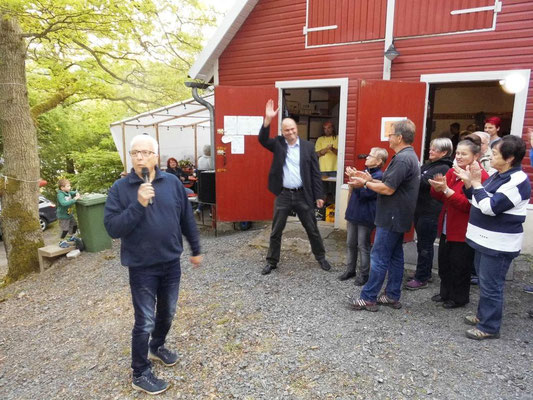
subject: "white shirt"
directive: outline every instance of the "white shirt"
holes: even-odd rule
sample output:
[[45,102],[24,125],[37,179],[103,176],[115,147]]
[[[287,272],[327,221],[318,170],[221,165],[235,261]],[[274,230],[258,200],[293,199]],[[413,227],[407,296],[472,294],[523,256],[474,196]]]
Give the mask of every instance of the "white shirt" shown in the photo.
[[204,155],[198,158],[198,170],[212,170],[213,168],[211,161],[211,157],[209,157]]
[[300,142],[299,137],[295,144],[291,146],[287,142],[287,154],[284,166],[283,167],[283,187],[293,189],[299,188],[303,186],[300,171]]

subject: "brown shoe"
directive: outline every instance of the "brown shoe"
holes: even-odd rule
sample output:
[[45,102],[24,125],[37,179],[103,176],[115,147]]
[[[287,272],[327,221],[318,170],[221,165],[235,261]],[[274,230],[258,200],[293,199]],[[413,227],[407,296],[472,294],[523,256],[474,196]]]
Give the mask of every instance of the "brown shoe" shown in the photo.
[[378,297],[377,302],[379,304],[383,305],[388,306],[394,309],[398,309],[402,308],[402,304],[398,301],[389,298],[386,294],[383,294]]
[[355,310],[364,310],[372,312],[377,312],[379,309],[375,302],[370,302],[360,298],[358,299],[352,299],[352,308]]

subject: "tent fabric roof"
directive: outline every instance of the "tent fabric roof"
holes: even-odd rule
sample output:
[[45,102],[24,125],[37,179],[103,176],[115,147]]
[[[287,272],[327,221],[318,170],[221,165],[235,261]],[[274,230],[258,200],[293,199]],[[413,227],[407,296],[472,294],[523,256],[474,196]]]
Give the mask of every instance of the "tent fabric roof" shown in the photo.
[[[157,125],[161,127],[187,127],[196,125],[206,127],[210,127],[210,116],[209,111],[205,106],[200,104],[192,98],[187,100],[143,113],[137,115],[123,120],[112,123],[111,127],[119,125],[131,126],[145,128]],[[201,97],[214,106],[214,93],[211,92]]]
[[194,79],[199,79],[205,82],[209,82],[214,75],[214,69],[218,59],[238,31],[258,2],[260,0],[237,0],[236,4],[229,12],[213,36],[206,45],[189,71],[189,76]]

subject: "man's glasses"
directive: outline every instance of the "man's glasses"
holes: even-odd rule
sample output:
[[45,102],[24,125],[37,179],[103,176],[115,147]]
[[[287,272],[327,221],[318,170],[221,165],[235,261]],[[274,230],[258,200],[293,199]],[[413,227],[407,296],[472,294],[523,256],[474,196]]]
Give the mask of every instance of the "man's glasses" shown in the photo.
[[140,150],[142,151],[136,150],[132,150],[128,153],[132,156],[130,157],[137,157],[139,153],[140,154],[141,154],[143,158],[148,157],[153,154],[155,154],[155,152],[146,150]]

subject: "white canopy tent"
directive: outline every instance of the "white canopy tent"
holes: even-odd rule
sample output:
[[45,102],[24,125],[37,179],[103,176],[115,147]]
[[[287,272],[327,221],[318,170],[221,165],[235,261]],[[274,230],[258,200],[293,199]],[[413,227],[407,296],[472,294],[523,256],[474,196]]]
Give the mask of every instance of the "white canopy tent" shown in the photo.
[[[145,133],[155,138],[159,142],[160,165],[165,169],[168,158],[173,157],[178,160],[187,159],[196,165],[198,157],[203,154],[202,150],[205,145],[211,145],[210,130],[211,124],[209,110],[192,98],[187,100],[137,115],[133,117],[112,123],[109,127],[126,172],[132,168],[128,145],[134,136]],[[214,106],[214,93],[210,92],[201,97]]]

